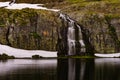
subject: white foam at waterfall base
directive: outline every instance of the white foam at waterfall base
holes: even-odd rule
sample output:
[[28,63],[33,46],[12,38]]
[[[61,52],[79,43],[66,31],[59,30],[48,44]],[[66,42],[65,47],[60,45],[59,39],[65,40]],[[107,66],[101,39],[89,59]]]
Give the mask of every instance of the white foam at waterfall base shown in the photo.
[[43,4],[35,4],[21,3],[17,3],[19,4],[15,3],[11,5],[9,5],[9,2],[0,2],[0,7],[5,7],[7,9],[20,9],[27,8],[40,9],[53,11],[57,11],[56,12],[60,10],[56,9],[49,9],[45,7],[42,7]]
[[26,50],[14,48],[10,47],[6,45],[1,45],[0,43],[0,54],[6,53],[7,54],[11,56],[12,55],[19,58],[28,57],[32,57],[32,55],[38,55],[44,57],[57,57],[57,52],[46,51],[40,50]]
[[85,47],[84,41],[83,40],[79,40],[80,43],[82,47]]
[[75,40],[68,39],[68,43],[69,47],[68,54],[71,55],[75,55],[76,51],[75,53]]

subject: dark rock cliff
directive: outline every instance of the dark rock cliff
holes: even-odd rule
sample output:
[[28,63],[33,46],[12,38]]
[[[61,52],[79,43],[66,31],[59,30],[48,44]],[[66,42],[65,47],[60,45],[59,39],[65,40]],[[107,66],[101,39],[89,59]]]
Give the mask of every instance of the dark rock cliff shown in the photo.
[[0,9],[0,39],[1,37],[0,42],[2,44],[6,44],[13,47],[25,49],[34,49],[51,50],[56,50],[57,36],[57,27],[59,27],[60,26],[58,18],[56,13],[55,12],[40,10],[26,9],[28,8],[21,10],[14,10]]

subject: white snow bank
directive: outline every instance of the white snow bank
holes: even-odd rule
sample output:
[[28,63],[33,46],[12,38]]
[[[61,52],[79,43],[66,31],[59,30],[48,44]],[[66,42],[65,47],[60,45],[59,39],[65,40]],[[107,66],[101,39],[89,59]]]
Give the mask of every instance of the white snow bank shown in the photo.
[[44,57],[57,57],[57,52],[53,52],[40,50],[26,50],[13,48],[5,45],[1,45],[0,43],[0,54],[5,53],[11,56],[12,55],[19,58],[27,57],[31,57],[31,56],[36,54],[41,56]]
[[18,3],[20,4],[15,3],[11,5],[9,5],[9,2],[0,2],[0,7],[5,7],[7,9],[20,9],[27,8],[40,9],[53,11],[58,12],[60,10],[56,9],[49,9],[45,7],[42,7],[43,4],[34,4],[22,3]]
[[120,53],[116,53],[106,54],[102,54],[96,53],[95,56],[98,57],[120,57]]
[[[36,55],[36,54],[41,56],[44,57],[57,57],[57,52],[48,51],[38,50],[26,50],[14,48],[10,47],[6,45],[1,45],[0,43],[0,54],[6,53],[6,54],[15,56],[16,57],[20,58],[27,57],[31,57],[32,55]],[[96,53],[95,56],[98,57],[112,57],[110,58],[115,57],[120,57],[120,53],[104,54]]]

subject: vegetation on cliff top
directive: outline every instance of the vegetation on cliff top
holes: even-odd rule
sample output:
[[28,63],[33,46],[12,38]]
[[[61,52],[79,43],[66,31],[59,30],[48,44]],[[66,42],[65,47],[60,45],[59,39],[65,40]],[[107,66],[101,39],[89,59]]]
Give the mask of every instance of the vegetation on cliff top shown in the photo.
[[66,4],[67,3],[68,4],[65,9],[65,7],[64,6],[64,10],[67,8],[66,12],[67,11],[73,11],[71,12],[76,11],[82,12],[85,11],[95,12],[104,13],[116,13],[120,12],[120,1],[118,0],[67,0]]

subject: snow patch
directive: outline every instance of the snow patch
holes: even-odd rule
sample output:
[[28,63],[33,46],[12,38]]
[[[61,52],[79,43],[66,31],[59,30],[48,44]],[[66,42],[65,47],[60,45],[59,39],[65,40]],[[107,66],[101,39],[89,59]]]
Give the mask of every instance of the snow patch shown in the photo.
[[108,58],[116,57],[120,57],[120,53],[116,53],[106,54],[102,54],[96,53],[95,56],[98,57],[110,57]]
[[57,52],[48,51],[38,50],[26,50],[14,48],[4,45],[1,45],[0,43],[0,54],[5,53],[11,56],[12,55],[19,58],[28,57],[32,57],[32,55],[36,55],[36,54],[41,56],[44,57],[57,57]]
[[[27,57],[31,57],[32,55],[36,55],[36,54],[43,57],[57,57],[57,52],[48,51],[40,50],[26,50],[14,48],[10,47],[6,45],[1,45],[0,43],[0,54],[6,53],[7,54],[11,56],[12,55],[19,58]],[[98,57],[104,57],[108,58],[106,57],[111,58],[116,57],[120,57],[120,53],[117,53],[105,54],[96,53],[95,56]]]
[[0,7],[5,7],[7,9],[17,9],[30,8],[37,9],[48,10],[57,12],[61,10],[55,9],[49,9],[45,7],[42,7],[43,4],[35,4],[21,3],[17,3],[19,4],[15,3],[11,5],[9,5],[9,2],[0,2]]

